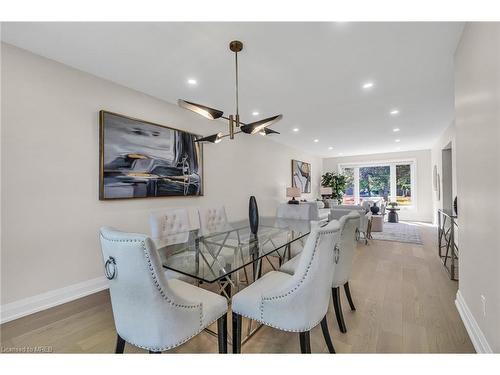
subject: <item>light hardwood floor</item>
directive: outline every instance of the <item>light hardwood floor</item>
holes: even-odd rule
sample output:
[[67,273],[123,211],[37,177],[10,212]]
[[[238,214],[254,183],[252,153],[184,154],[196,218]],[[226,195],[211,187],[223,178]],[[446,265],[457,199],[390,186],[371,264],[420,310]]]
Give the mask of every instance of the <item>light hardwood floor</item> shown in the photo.
[[[342,296],[343,309],[348,331],[345,335],[340,332],[330,306],[328,322],[337,353],[473,353],[474,349],[454,304],[457,282],[450,281],[437,255],[436,244],[436,229],[425,225],[418,225],[424,245],[372,240],[367,247],[361,241],[357,247],[352,277],[350,283],[354,301],[357,309],[354,313],[350,311],[343,291]],[[116,336],[108,291],[98,293],[0,326],[2,348],[46,346],[52,347],[54,352],[69,353],[113,353]],[[263,326],[242,348],[242,353],[300,353],[297,334],[284,332]],[[216,338],[204,332],[170,353],[210,353],[218,351]],[[328,353],[319,327],[315,327],[311,335],[312,353]],[[127,344],[125,353],[144,353],[144,351]]]

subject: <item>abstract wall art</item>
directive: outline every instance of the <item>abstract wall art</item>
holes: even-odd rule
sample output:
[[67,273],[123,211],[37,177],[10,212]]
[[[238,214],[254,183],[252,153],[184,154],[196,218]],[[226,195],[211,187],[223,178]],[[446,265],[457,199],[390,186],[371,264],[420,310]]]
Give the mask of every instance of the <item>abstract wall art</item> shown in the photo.
[[292,187],[297,187],[301,189],[301,193],[311,193],[311,165],[305,162],[296,160],[292,160]]
[[100,133],[100,161],[99,196],[100,200],[136,198],[180,196],[203,196],[203,164],[202,145],[194,141],[200,137],[191,133],[141,120],[105,111],[100,111],[99,129]]

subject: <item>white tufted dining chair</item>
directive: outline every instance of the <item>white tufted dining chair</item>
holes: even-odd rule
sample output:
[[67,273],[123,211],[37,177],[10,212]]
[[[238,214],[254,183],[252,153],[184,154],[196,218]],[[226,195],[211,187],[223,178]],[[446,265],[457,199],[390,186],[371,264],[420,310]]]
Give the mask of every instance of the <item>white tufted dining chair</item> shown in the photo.
[[185,243],[188,241],[190,228],[191,229],[188,210],[184,208],[173,208],[160,211],[151,212],[149,218],[151,234],[152,239],[156,242],[157,246],[162,245],[164,246]]
[[138,347],[149,350],[150,353],[157,353],[177,347],[192,338],[217,320],[218,326],[219,352],[227,353],[227,303],[224,297],[176,279],[167,279],[164,275],[158,254],[153,241],[145,235],[121,232],[112,228],[103,227],[100,231],[100,236],[105,272],[108,279],[113,313],[117,334],[116,353],[123,353],[126,342]]
[[[219,207],[198,208],[198,213],[200,225],[200,234],[203,236],[229,231],[233,229],[228,221],[226,211],[224,206],[217,206]],[[233,264],[236,256],[241,256],[236,249],[240,242],[239,233],[233,231],[227,233],[222,241],[218,239],[219,244],[217,245],[207,243],[202,240],[201,242],[203,243],[213,256],[217,258],[217,262],[222,265],[229,264]],[[229,276],[223,283],[228,282],[228,285],[232,285],[231,280],[233,276]],[[231,294],[231,289],[225,288],[225,293],[229,298]],[[226,247],[225,245],[230,246],[232,247]]]
[[[355,308],[350,291],[349,282],[355,252],[356,238],[356,229],[358,228],[360,216],[357,211],[351,211],[348,215],[344,215],[339,221],[340,231],[340,240],[338,246],[339,251],[338,256],[338,262],[335,268],[332,284],[332,296],[335,313],[340,330],[344,333],[347,331],[343,316],[340,295],[340,287],[343,285],[351,310],[355,311]],[[294,274],[299,262],[301,255],[300,254],[280,267],[280,271],[290,274]]]
[[[198,212],[200,224],[200,234],[203,236],[221,232],[229,231],[233,229],[228,221],[224,205],[219,207],[205,208],[199,208]],[[230,248],[225,248],[224,247],[217,249],[213,249],[217,252],[217,256],[221,257],[230,261],[235,255],[235,251]],[[230,232],[227,237],[223,242],[228,245],[234,246],[238,246],[239,239],[233,237],[238,235],[234,232]]]
[[326,317],[330,296],[330,290],[335,266],[333,250],[338,239],[339,225],[335,220],[324,227],[317,227],[313,228],[307,240],[295,273],[291,275],[277,271],[271,271],[235,295],[232,300],[233,353],[241,353],[241,332],[242,316],[281,330],[299,333],[301,353],[311,353],[309,331],[321,322],[322,331],[330,353],[335,353],[334,348],[329,334]]
[[226,211],[224,206],[218,206],[220,207],[200,208],[198,210],[199,217],[200,223],[200,235],[205,236],[214,233],[226,231],[232,229],[228,221]]
[[[174,245],[184,244],[188,243],[190,234],[191,227],[189,219],[189,211],[185,208],[172,208],[159,211],[151,212],[149,217],[151,236],[152,240],[155,242],[156,248],[167,246],[174,248]],[[165,271],[167,278],[177,278],[194,284],[194,279],[190,277],[174,271],[166,269]],[[173,258],[180,258],[178,259],[171,259],[172,263],[184,261],[185,254],[181,254],[179,255],[172,255]]]

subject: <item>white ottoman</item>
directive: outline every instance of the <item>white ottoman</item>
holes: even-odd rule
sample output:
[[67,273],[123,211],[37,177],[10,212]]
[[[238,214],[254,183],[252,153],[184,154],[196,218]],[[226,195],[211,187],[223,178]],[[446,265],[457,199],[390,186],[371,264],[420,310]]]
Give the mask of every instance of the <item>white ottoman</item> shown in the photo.
[[371,232],[383,232],[384,215],[372,215],[372,221],[371,228]]

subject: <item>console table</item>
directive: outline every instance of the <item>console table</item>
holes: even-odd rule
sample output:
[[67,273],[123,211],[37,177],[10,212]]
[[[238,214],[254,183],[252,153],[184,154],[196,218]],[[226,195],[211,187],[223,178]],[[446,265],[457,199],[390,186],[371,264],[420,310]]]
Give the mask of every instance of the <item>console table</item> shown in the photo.
[[447,270],[452,280],[458,280],[458,262],[459,250],[455,240],[455,232],[458,228],[457,217],[451,210],[439,209],[438,212],[438,253],[446,270]]

